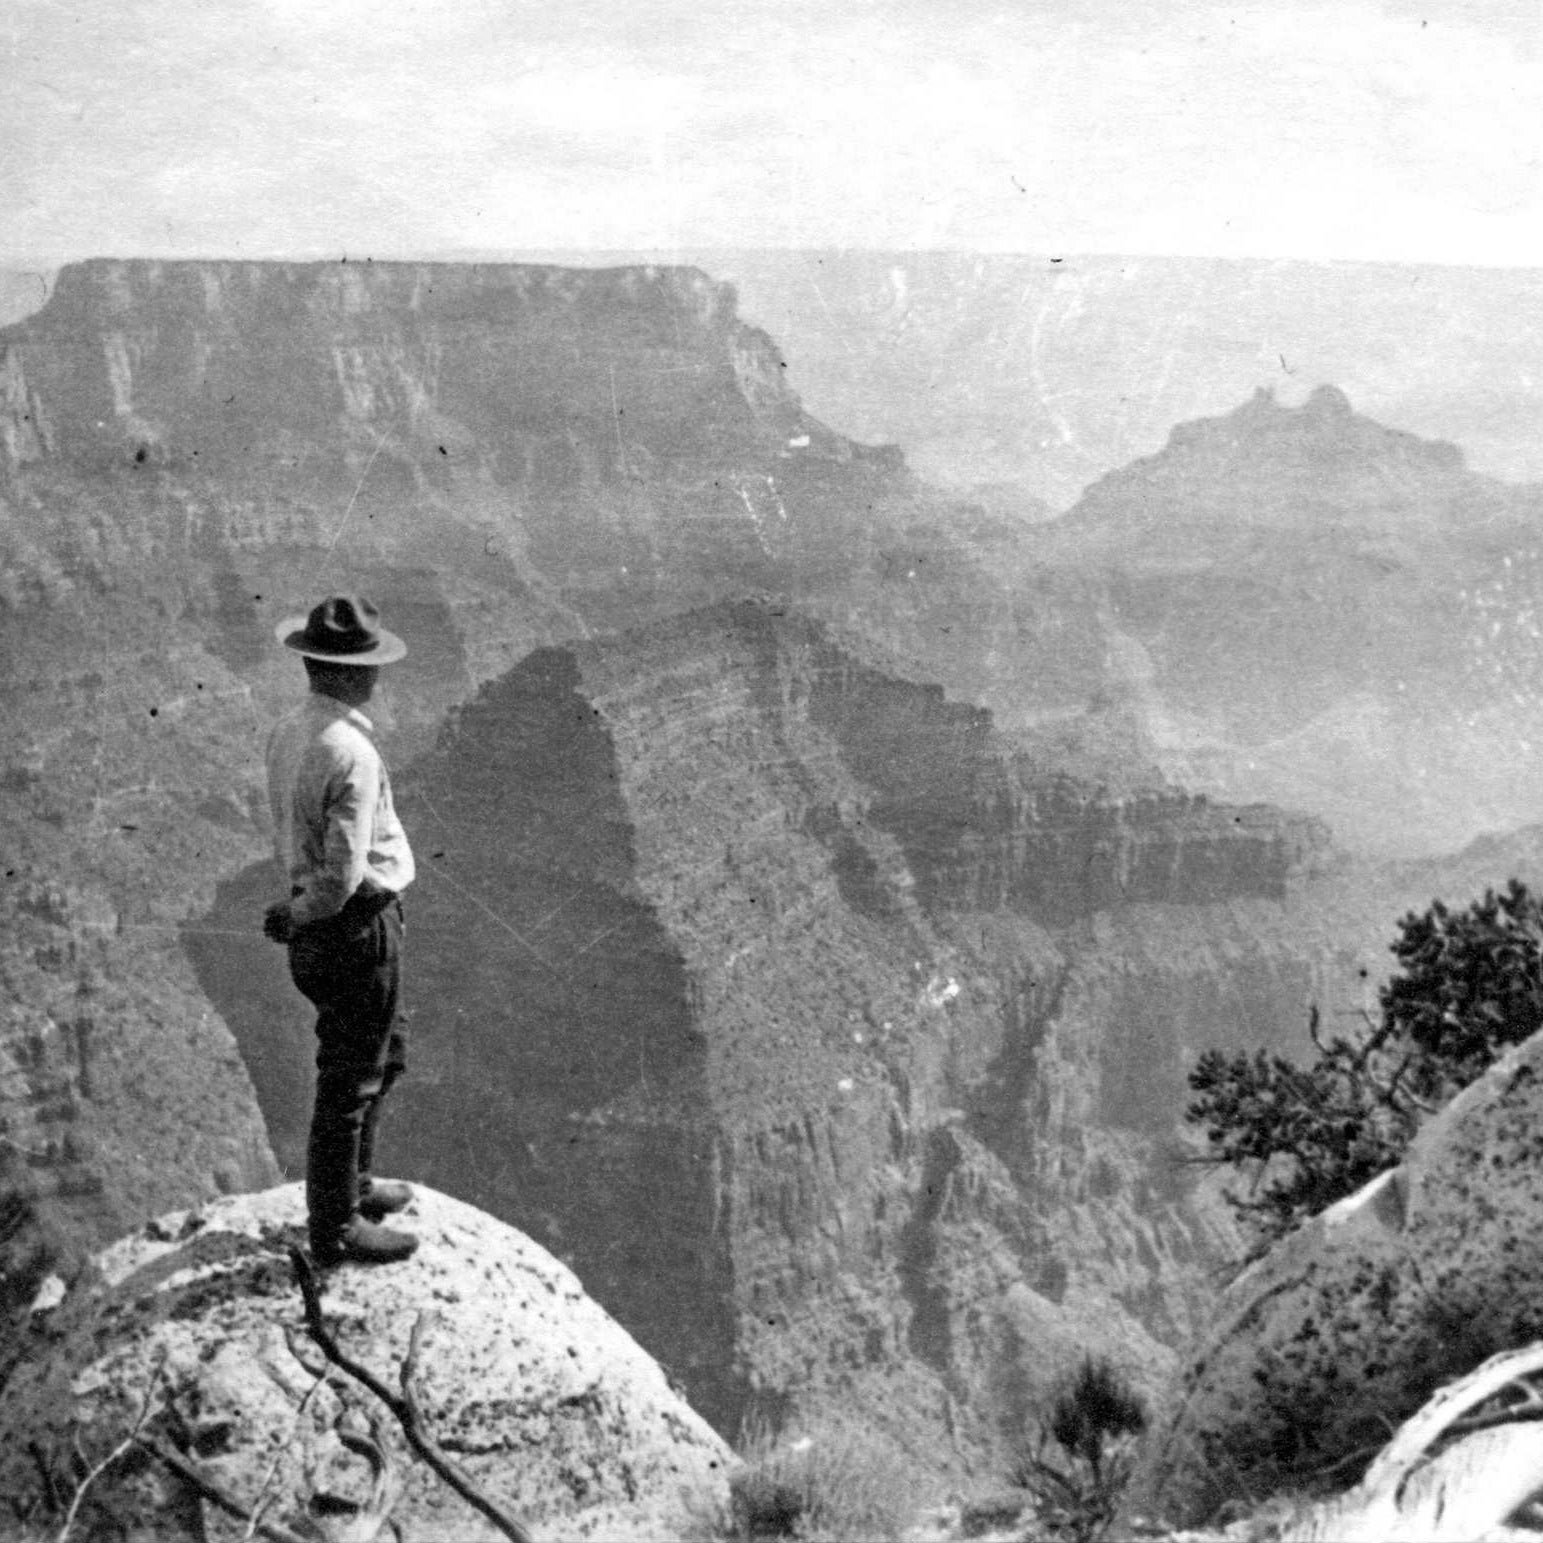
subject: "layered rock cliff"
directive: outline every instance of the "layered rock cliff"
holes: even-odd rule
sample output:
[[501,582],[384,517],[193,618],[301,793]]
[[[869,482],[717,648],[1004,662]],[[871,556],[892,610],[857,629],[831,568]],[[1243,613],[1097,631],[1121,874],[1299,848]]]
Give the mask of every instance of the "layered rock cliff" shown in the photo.
[[[104,262],[66,267],[44,309],[0,333],[0,768],[7,901],[69,891],[76,913],[107,915],[104,977],[125,989],[109,1014],[72,1006],[79,972],[36,965],[38,919],[29,912],[0,945],[11,978],[4,1049],[19,1071],[1,1087],[9,1203],[19,1208],[1,1259],[7,1302],[24,1303],[40,1272],[133,1220],[127,1208],[71,1200],[74,1187],[123,1182],[60,1156],[86,1127],[167,1181],[136,1190],[136,1205],[164,1207],[273,1177],[249,1083],[181,948],[227,948],[252,925],[244,914],[222,932],[188,932],[221,881],[267,849],[261,762],[263,734],[299,679],[272,643],[271,624],[330,586],[355,586],[379,601],[413,644],[378,720],[398,761],[431,744],[446,711],[539,644],[755,586],[842,581],[844,550],[861,567],[874,511],[912,485],[896,453],[854,446],[802,414],[770,341],[735,317],[732,291],[691,270],[637,268],[585,274],[550,267]],[[73,1022],[96,1021],[102,1067],[157,1034],[188,1042],[182,1064],[139,1100],[104,1073],[84,1098]],[[234,1168],[193,1135],[209,1124],[241,1150]]]
[[[802,413],[771,339],[737,319],[733,291],[693,269],[638,268],[592,271],[513,265],[97,262],[66,267],[43,311],[0,333],[0,363],[13,599],[115,569],[122,522],[105,509],[80,508],[81,484],[134,501],[139,517],[126,555],[163,561],[290,548],[317,549],[341,561],[505,571],[503,580],[533,585],[541,609],[600,611],[706,597],[731,582],[784,583],[795,566],[809,578],[862,523],[857,510],[907,484],[898,455],[855,446]],[[850,508],[841,530],[822,529],[822,499],[840,496]]]
[[[1468,469],[1459,447],[1392,430],[1357,412],[1340,390],[1323,385],[1295,408],[1262,391],[1230,413],[1177,425],[1162,449],[1101,477],[1063,518],[1025,529],[1013,556],[1060,615],[1080,600],[1098,619],[1103,658],[1081,649],[1142,728],[1147,756],[1175,783],[1219,797],[1306,809],[1331,822],[1341,842],[1359,851],[1406,857],[1455,850],[1485,831],[1508,830],[1543,818],[1534,754],[1543,719],[1528,682],[1535,671],[1536,531],[1543,489],[1501,483]],[[997,681],[989,700],[1007,725],[1032,727],[1049,711],[1068,708],[1061,675],[1042,685],[1033,669]]]
[[[365,425],[391,436],[403,461],[457,444],[504,483],[517,486],[527,466],[501,452],[512,439],[594,439],[597,468],[629,443],[698,460],[733,451],[780,449],[792,435],[816,431],[780,378],[783,366],[769,338],[738,321],[732,289],[688,268],[571,269],[518,265],[98,261],[63,268],[45,308],[5,332],[6,440],[12,469],[59,463],[83,471],[119,464],[174,466],[207,474],[265,459],[281,474],[286,450],[304,446],[318,471],[336,475],[351,432]],[[546,386],[545,401],[531,399],[532,378]]]
[[[166,1180],[128,1183],[111,1214],[40,1189],[39,1217],[84,1244],[133,1209],[189,1202],[263,1176],[254,1089],[278,1163],[297,1175],[311,1055],[309,1017],[255,926],[274,893],[261,784],[264,731],[301,682],[271,623],[337,584],[371,593],[412,648],[388,680],[379,720],[421,864],[409,942],[418,1050],[385,1140],[395,1164],[525,1227],[563,1255],[727,1432],[743,1412],[858,1393],[928,1460],[1011,1441],[1040,1387],[1086,1343],[1109,1348],[1152,1380],[1209,1300],[1208,1268],[1231,1244],[1227,1215],[1175,1146],[1185,1068],[1206,1045],[1293,1042],[1312,999],[1349,1006],[1397,911],[1386,889],[1334,890],[1313,824],[1162,790],[1144,768],[1172,732],[1161,639],[1197,636],[1185,589],[1142,588],[1074,565],[1027,574],[913,482],[896,454],[852,445],[803,415],[766,340],[736,320],[728,293],[689,271],[103,263],[67,270],[46,310],[1,334],[8,461],[0,472],[0,707],[7,727],[0,820],[24,901],[72,889],[69,930],[110,914],[118,1067],[100,1140]],[[34,956],[14,985],[15,1050],[40,1068],[0,1093],[17,1144],[66,1143],[50,1112],[89,1104],[74,974],[45,986]],[[1034,754],[1020,757],[960,687],[1029,682]],[[841,626],[817,625],[784,606],[715,603],[769,589]],[[1240,602],[1229,636],[1269,630]]]
[[64,268],[44,309],[0,333],[0,624],[31,600],[105,608],[116,630],[128,595],[188,618],[222,652],[253,665],[265,621],[318,582],[351,581],[391,607],[438,609],[434,631],[456,639],[432,678],[403,677],[404,726],[427,742],[446,696],[461,697],[538,645],[756,590],[796,595],[802,606],[886,643],[915,673],[992,708],[1002,726],[1083,758],[1114,724],[1120,744],[1098,771],[1115,778],[1131,750],[1180,784],[1243,803],[1262,800],[1317,812],[1357,847],[1403,856],[1453,849],[1478,834],[1543,817],[1532,770],[1530,555],[1539,495],[1472,473],[1455,447],[1384,428],[1326,385],[1292,408],[1263,393],[1228,414],[1176,426],[1165,448],[1099,480],[1064,519],[1009,527],[917,485],[895,449],[858,446],[803,412],[774,343],[736,317],[733,292],[691,268],[568,269],[515,265],[95,262]]
[[238,1192],[272,1183],[278,1175],[248,1076],[232,1038],[212,1016],[171,930],[146,944],[122,936],[120,914],[100,889],[49,880],[11,857],[0,892],[0,1229],[0,1384],[14,1354],[6,1330],[21,1320],[49,1273],[72,1266],[103,1239],[137,1225],[145,1215],[193,1196]]
[[957,692],[1028,672],[1079,704],[1098,682],[1099,634],[1075,604],[1046,615],[997,547],[974,539],[975,520],[917,484],[896,447],[858,445],[803,411],[773,341],[737,317],[733,290],[690,268],[577,270],[527,265],[100,261],[67,266],[43,310],[0,332],[0,631],[31,605],[105,610],[114,628],[133,625],[133,602],[156,604],[246,675],[259,662],[266,622],[321,584],[350,582],[396,614],[431,607],[418,630],[452,640],[431,679],[417,656],[398,686],[405,727],[426,733],[446,705],[539,645],[754,591],[794,594],[829,618],[880,637]]
[[[540,649],[458,711],[435,751],[400,778],[399,802],[423,857],[409,920],[416,1064],[384,1135],[391,1163],[524,1226],[563,1256],[723,1430],[747,1413],[854,1396],[915,1426],[906,1440],[976,1461],[1016,1435],[1037,1390],[1090,1341],[1154,1379],[1210,1294],[1206,1276],[1234,1243],[1224,1209],[1177,1157],[1184,1070],[1202,1045],[1283,1038],[1344,960],[1286,905],[1324,849],[1311,823],[1159,795],[1122,801],[1066,782],[1041,787],[980,710],[860,660],[812,621],[762,602],[719,607],[609,640]],[[241,1040],[281,1155],[299,1155],[306,1018],[257,941],[198,953],[204,985]],[[217,931],[254,905],[265,879],[253,869],[199,925]]]

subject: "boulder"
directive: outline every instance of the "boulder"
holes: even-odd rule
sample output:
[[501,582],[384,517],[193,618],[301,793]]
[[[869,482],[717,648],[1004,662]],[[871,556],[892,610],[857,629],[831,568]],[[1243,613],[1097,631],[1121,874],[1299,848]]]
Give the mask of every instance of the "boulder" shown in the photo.
[[1223,1295],[1212,1330],[1182,1365],[1177,1387],[1150,1446],[1142,1485],[1151,1508],[1176,1521],[1203,1524],[1229,1502],[1247,1503],[1283,1490],[1340,1489],[1356,1479],[1393,1430],[1444,1384],[1467,1374],[1488,1357],[1543,1337],[1543,1036],[1536,1036],[1509,1053],[1430,1120],[1411,1145],[1404,1163],[1301,1227],[1234,1280]]
[[[377,1397],[325,1360],[311,1336],[288,1250],[304,1236],[303,1192],[292,1184],[166,1216],[106,1250],[54,1307],[39,1302],[23,1358],[6,1384],[0,1421],[0,1492],[20,1524],[56,1530],[88,1469],[125,1447],[89,1484],[70,1533],[77,1543],[104,1536],[208,1540],[249,1536],[248,1521],[223,1514],[175,1460],[272,1526],[313,1538],[399,1535],[400,1539],[486,1539],[499,1533],[410,1451],[402,1428]],[[322,1316],[343,1351],[396,1393],[416,1327],[419,1343],[410,1383],[426,1430],[443,1452],[536,1537],[672,1538],[710,1523],[726,1504],[732,1453],[672,1389],[660,1367],[589,1297],[571,1271],[511,1227],[432,1190],[419,1189],[405,1219],[422,1241],[412,1260],[385,1268],[344,1267],[318,1276]],[[136,1429],[173,1456],[173,1464],[125,1441]]]

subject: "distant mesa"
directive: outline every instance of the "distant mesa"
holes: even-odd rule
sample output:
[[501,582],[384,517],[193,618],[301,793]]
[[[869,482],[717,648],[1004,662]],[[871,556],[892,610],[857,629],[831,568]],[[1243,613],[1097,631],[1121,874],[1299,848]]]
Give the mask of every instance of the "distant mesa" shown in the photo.
[[373,475],[443,492],[447,460],[479,470],[505,486],[522,481],[538,460],[548,482],[607,481],[710,453],[851,457],[860,451],[803,412],[772,339],[738,318],[736,291],[695,268],[651,265],[581,270],[530,264],[314,263],[94,260],[65,266],[44,308],[0,332],[0,421],[11,469],[43,460],[99,470],[125,458],[207,478],[258,470],[312,488],[319,476],[358,480],[349,458],[360,429],[381,461]]
[[1461,448],[1448,442],[1428,440],[1390,427],[1356,413],[1348,396],[1340,387],[1326,383],[1316,386],[1298,408],[1280,403],[1273,387],[1257,387],[1252,397],[1232,412],[1219,417],[1193,420],[1175,426],[1170,435],[1169,447],[1249,442],[1261,437],[1273,438],[1340,436],[1360,454],[1401,452],[1427,457],[1440,464],[1463,463]]
[[1331,384],[1320,384],[1311,391],[1300,407],[1294,409],[1280,404],[1274,386],[1258,386],[1249,401],[1241,407],[1231,416],[1241,417],[1253,410],[1254,415],[1264,417],[1274,414],[1320,422],[1350,418],[1353,414],[1353,407],[1347,394],[1340,388]]
[[1348,418],[1352,412],[1350,401],[1344,392],[1337,387],[1325,384],[1317,387],[1312,391],[1303,406],[1303,411],[1309,418],[1322,419]]
[[1161,452],[1136,460],[1096,481],[1056,527],[1062,532],[1172,530],[1185,527],[1240,529],[1448,528],[1471,519],[1475,503],[1497,504],[1512,491],[1468,470],[1461,449],[1451,442],[1424,439],[1357,413],[1343,389],[1322,383],[1297,408],[1280,403],[1272,388],[1262,387],[1230,413],[1174,425]]

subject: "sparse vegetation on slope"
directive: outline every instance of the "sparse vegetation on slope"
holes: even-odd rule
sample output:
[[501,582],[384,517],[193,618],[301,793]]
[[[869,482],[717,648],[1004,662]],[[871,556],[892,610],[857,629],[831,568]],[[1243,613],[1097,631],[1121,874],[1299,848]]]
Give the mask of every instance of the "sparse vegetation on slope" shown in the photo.
[[731,1480],[733,1539],[795,1538],[805,1540],[898,1539],[913,1521],[918,1501],[916,1467],[878,1433],[855,1421],[822,1423],[800,1433],[774,1434],[764,1429],[750,1429],[741,1442],[745,1465]]
[[1014,1482],[1034,1496],[1038,1532],[1045,1537],[1084,1543],[1106,1536],[1116,1519],[1119,1505],[1134,1470],[1134,1442],[1147,1426],[1146,1408],[1127,1380],[1108,1360],[1088,1355],[1061,1384],[1037,1423],[1033,1444],[1024,1453],[1012,1477]]

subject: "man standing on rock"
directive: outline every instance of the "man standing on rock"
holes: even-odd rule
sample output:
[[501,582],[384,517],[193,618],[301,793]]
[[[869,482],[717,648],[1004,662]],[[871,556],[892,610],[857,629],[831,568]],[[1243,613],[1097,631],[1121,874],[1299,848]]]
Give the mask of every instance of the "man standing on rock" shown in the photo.
[[275,725],[267,747],[267,775],[278,859],[290,882],[290,898],[267,907],[263,930],[270,939],[287,944],[291,978],[317,1009],[317,1079],[307,1158],[306,1192],[311,1250],[318,1264],[387,1263],[407,1258],[418,1245],[415,1235],[381,1225],[382,1218],[407,1206],[412,1196],[407,1186],[372,1177],[375,1140],[383,1099],[406,1065],[400,995],[401,893],[415,878],[414,857],[394,809],[386,768],[371,738],[374,727],[361,710],[374,693],[380,666],[405,656],[404,641],[380,626],[377,609],[361,596],[335,595],[277,627],[279,642],[302,657],[310,685],[305,702]]

